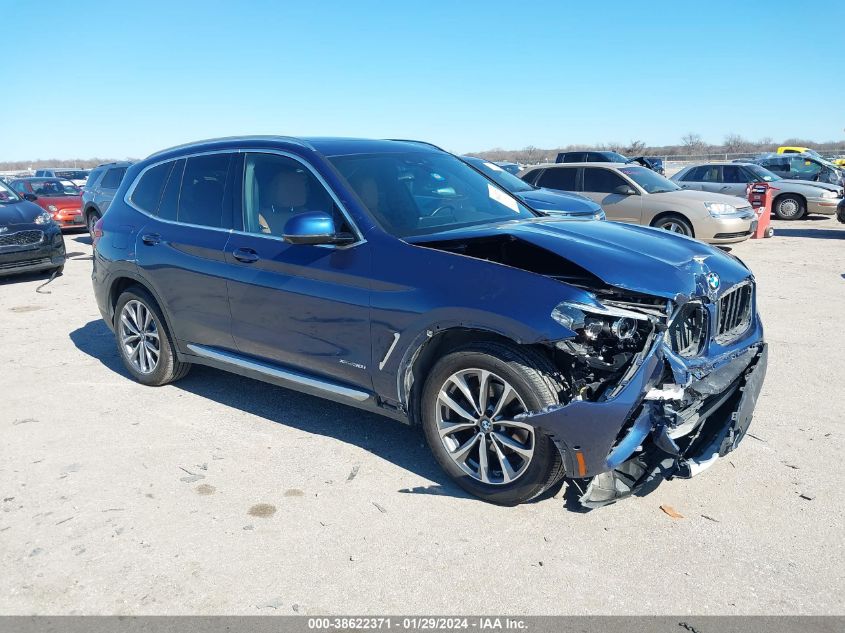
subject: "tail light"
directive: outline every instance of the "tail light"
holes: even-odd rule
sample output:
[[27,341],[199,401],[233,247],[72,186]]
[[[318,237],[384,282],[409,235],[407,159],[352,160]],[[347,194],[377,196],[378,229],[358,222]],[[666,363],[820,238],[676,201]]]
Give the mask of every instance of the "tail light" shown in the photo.
[[103,235],[102,224],[104,219],[100,218],[94,225],[92,235],[91,233],[92,244],[95,249],[99,240]]

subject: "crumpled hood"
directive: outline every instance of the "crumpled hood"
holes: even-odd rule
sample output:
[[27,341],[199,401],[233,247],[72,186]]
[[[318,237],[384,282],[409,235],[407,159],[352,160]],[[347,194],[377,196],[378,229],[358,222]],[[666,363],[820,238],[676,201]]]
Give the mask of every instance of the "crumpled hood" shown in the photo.
[[741,262],[717,248],[687,237],[654,228],[610,222],[574,222],[549,218],[538,218],[529,220],[500,223],[454,230],[412,239],[415,243],[461,240],[506,234],[552,252],[592,273],[609,285],[641,293],[674,299],[679,295],[693,297],[707,294],[705,275],[712,271],[720,276],[720,292],[750,277],[751,273]]
[[8,204],[0,204],[0,226],[8,226],[24,224],[34,224],[35,218],[45,213],[44,209],[33,203],[28,201],[19,201],[19,202]]
[[524,192],[518,192],[514,194],[534,209],[542,211],[553,211],[575,215],[592,216],[601,210],[600,205],[585,197],[575,194],[555,192],[543,188]]

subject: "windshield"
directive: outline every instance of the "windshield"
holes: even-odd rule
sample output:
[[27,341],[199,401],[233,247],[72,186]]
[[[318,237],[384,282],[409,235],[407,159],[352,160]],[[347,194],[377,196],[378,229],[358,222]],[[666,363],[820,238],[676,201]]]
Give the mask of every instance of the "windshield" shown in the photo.
[[464,160],[480,170],[503,188],[513,193],[532,191],[536,188],[527,183],[498,165],[478,158],[469,157]]
[[20,201],[20,198],[11,188],[6,185],[7,184],[0,179],[0,204],[6,204]]
[[681,190],[681,187],[664,177],[649,169],[640,166],[621,167],[619,171],[623,173],[633,180],[648,193],[661,193]]
[[378,222],[386,231],[398,237],[421,235],[470,226],[537,217],[530,209],[461,160],[451,155],[431,152],[406,152],[334,156],[330,160]]
[[775,174],[761,166],[757,165],[746,165],[745,168],[752,173],[757,180],[763,182],[772,182],[780,180],[782,179]]
[[33,193],[39,196],[53,197],[62,196],[73,196],[80,195],[81,190],[68,180],[52,179],[46,179],[42,180],[34,180],[30,181]]
[[608,151],[602,153],[608,160],[609,162],[624,163],[630,162],[628,158],[616,152]]

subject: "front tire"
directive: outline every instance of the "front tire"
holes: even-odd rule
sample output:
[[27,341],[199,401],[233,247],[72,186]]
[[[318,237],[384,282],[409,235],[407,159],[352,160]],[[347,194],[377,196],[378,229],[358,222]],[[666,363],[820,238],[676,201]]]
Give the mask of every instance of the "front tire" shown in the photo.
[[801,197],[789,194],[778,197],[773,206],[773,211],[778,219],[785,220],[797,220],[802,218],[806,212],[806,205]]
[[554,376],[555,369],[546,358],[532,351],[498,343],[478,343],[462,348],[443,357],[433,367],[423,388],[421,404],[422,423],[427,441],[437,461],[450,477],[466,491],[486,501],[502,505],[517,505],[537,496],[563,478],[563,467],[559,452],[550,438],[528,423],[515,419],[519,414],[539,410],[559,402],[558,393],[560,386]]
[[185,376],[190,368],[190,364],[179,361],[162,313],[158,305],[151,295],[141,287],[133,286],[122,293],[118,299],[115,310],[114,327],[119,353],[126,368],[136,381],[149,386],[159,386],[174,382]]
[[651,226],[663,229],[671,232],[689,237],[694,237],[694,233],[693,228],[690,222],[680,215],[673,214],[667,215],[657,219]]

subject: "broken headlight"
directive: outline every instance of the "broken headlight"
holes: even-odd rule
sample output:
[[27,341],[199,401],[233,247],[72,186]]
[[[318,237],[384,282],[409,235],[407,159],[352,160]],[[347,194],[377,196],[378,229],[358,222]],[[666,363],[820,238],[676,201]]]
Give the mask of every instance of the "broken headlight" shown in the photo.
[[611,336],[621,341],[629,340],[636,335],[638,327],[638,320],[649,320],[645,315],[630,311],[603,307],[589,306],[562,302],[556,306],[550,315],[556,322],[581,335],[589,341],[594,341],[603,336]]

